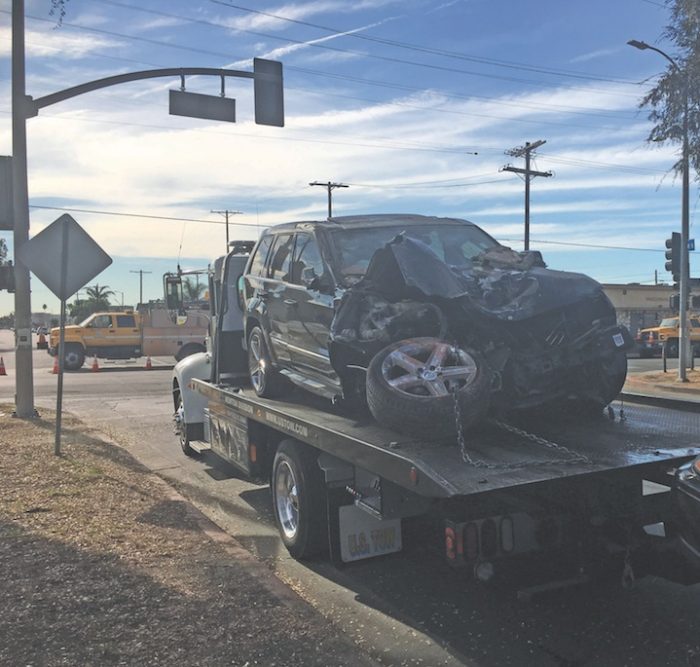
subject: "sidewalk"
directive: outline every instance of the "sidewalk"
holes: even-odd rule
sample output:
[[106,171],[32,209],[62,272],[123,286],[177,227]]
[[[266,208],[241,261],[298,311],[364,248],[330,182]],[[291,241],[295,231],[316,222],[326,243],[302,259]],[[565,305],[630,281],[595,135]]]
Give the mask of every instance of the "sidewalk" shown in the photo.
[[11,419],[11,405],[0,406],[0,569],[3,574],[3,593],[0,602],[0,665],[133,665],[332,666],[368,667],[376,664],[252,556],[155,475],[141,466],[130,455],[73,417],[64,416],[63,456],[53,456],[53,417],[29,421]]
[[628,374],[623,392],[630,394],[646,395],[700,403],[700,370],[687,370],[688,383],[679,382],[677,368],[666,372],[656,371]]

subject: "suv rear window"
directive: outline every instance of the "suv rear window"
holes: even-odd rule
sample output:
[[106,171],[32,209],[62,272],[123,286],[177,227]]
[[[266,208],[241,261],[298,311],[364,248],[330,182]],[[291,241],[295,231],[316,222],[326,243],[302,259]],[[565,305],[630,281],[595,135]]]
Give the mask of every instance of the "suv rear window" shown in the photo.
[[262,238],[259,243],[251,261],[249,274],[256,276],[262,275],[266,262],[267,255],[273,239],[273,236],[268,235]]
[[289,281],[290,277],[291,258],[293,246],[293,234],[281,234],[277,236],[273,251],[272,259],[270,263],[268,276],[274,280]]

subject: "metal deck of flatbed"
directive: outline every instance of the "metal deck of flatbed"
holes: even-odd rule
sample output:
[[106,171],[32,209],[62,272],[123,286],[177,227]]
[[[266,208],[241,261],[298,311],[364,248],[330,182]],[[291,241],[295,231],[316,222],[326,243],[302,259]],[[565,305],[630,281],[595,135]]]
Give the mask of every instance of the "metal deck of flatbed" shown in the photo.
[[[585,420],[556,416],[531,422],[510,423],[565,448],[556,449],[489,424],[474,432],[466,432],[466,450],[478,464],[465,463],[455,441],[429,442],[414,440],[379,426],[368,416],[353,417],[334,411],[329,403],[298,392],[288,400],[259,399],[250,389],[216,386],[194,379],[191,387],[210,398],[211,404],[226,405],[253,420],[263,423],[360,467],[373,472],[421,495],[436,497],[461,496],[545,482],[551,480],[657,464],[664,461],[680,463],[700,453],[700,413],[627,401],[624,405],[625,421],[619,419],[620,403],[615,404],[616,420],[603,417]],[[418,472],[416,485],[410,481],[412,467]]]

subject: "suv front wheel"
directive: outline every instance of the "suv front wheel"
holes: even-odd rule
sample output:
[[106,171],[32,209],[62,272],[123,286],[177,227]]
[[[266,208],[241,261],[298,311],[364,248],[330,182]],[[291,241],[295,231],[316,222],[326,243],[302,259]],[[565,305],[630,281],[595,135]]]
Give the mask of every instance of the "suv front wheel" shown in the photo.
[[268,398],[278,397],[289,391],[289,381],[276,370],[272,365],[262,330],[259,326],[255,326],[250,332],[247,345],[248,355],[248,367],[251,384],[256,394],[261,397]]

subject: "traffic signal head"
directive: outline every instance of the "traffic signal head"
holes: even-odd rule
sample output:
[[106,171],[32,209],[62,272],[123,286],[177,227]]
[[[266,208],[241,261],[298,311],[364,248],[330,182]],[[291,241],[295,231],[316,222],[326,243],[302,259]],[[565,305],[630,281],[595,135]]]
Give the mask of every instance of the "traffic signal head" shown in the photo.
[[665,267],[666,270],[672,273],[674,282],[678,283],[680,280],[681,268],[681,234],[677,232],[673,232],[671,238],[665,241],[665,245],[667,249],[665,253],[666,260]]

